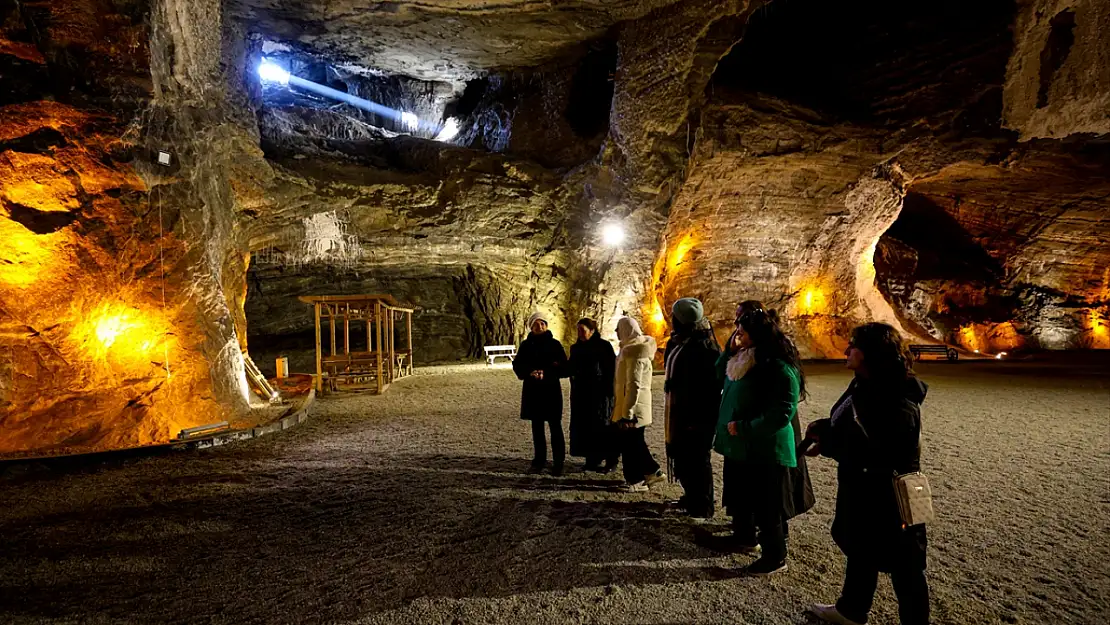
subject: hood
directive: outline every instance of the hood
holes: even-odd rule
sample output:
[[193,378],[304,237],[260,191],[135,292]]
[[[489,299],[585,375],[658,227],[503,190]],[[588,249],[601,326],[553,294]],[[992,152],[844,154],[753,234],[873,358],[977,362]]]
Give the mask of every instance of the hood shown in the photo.
[[639,335],[621,343],[620,358],[630,358],[641,359],[639,358],[653,359],[655,355],[657,347],[655,339],[651,336]]
[[927,393],[928,385],[916,376],[912,375],[900,381],[888,381],[873,379],[865,379],[857,378],[856,383],[857,387],[860,391],[870,395],[887,396],[895,395],[919,405],[923,403]]
[[903,396],[914,403],[920,405],[925,399],[928,389],[928,385],[923,381],[916,377],[911,375],[905,380],[903,388]]
[[616,332],[617,337],[622,345],[626,342],[632,339],[644,335],[637,321],[629,317],[625,316],[620,318],[617,323]]

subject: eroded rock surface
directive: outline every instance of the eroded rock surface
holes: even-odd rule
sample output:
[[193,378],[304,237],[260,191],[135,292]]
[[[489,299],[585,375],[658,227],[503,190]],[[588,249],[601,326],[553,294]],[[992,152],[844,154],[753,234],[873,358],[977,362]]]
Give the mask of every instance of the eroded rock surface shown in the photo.
[[[755,298],[779,309],[806,356],[837,356],[855,323],[878,319],[898,325],[910,339],[956,342],[973,351],[1110,347],[1110,224],[1107,8],[1095,0],[946,2],[672,1],[551,3],[459,1],[356,3],[343,0],[83,0],[0,5],[0,197],[0,313],[5,351],[0,356],[0,451],[81,450],[165,441],[182,426],[244,415],[249,397],[240,353],[248,344],[265,371],[282,352],[309,369],[313,322],[296,295],[385,292],[419,306],[413,329],[418,364],[479,356],[483,345],[518,342],[532,310],[547,312],[557,337],[569,342],[578,316],[595,316],[608,336],[618,315],[636,315],[664,344],[669,306],[680,296],[701,296],[723,339],[737,301]],[[302,89],[260,82],[256,69],[263,58],[278,60],[300,77],[395,110],[367,112]],[[599,232],[610,223],[624,226],[623,244],[604,246]]]

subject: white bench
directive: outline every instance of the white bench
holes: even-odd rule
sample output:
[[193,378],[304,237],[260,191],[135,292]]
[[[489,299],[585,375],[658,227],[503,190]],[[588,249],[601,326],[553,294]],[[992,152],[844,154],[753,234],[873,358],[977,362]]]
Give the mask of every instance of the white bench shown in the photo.
[[498,357],[506,357],[511,361],[515,360],[516,353],[516,349],[515,345],[500,345],[496,346],[485,346],[484,349],[487,361],[489,365],[494,365],[494,360]]

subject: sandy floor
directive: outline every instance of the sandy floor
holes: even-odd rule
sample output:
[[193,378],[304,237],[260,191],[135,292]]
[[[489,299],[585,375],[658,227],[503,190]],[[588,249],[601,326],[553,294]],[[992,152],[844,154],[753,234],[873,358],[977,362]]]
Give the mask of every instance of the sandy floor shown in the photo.
[[[56,470],[35,466],[5,469],[0,480],[0,623],[110,623],[810,623],[804,606],[837,598],[843,561],[828,535],[835,489],[834,465],[822,460],[811,465],[820,505],[792,524],[790,572],[767,581],[738,577],[743,558],[717,555],[695,544],[696,527],[662,510],[661,501],[680,494],[675,485],[643,496],[613,492],[613,480],[581,472],[561,478],[522,475],[530,456],[529,428],[517,418],[519,387],[510,372],[501,369],[420,376],[399,382],[384,396],[333,396],[317,403],[312,420],[288,432],[216,449]],[[1110,373],[1106,366],[960,364],[921,367],[933,390],[926,404],[926,466],[935,487],[941,519],[931,530],[930,575],[936,623],[1104,623],[1110,608]],[[809,367],[812,396],[803,409],[803,422],[822,415],[848,380],[834,365]],[[882,581],[872,623],[896,623],[889,582]],[[661,429],[649,433],[654,450],[662,450]]]

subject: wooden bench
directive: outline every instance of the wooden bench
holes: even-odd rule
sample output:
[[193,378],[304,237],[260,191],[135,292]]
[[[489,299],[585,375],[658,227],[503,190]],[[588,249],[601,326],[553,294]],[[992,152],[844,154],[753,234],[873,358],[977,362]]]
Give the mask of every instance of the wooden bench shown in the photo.
[[921,344],[919,345],[910,345],[909,349],[911,353],[918,361],[922,360],[923,354],[932,354],[943,355],[950,361],[957,361],[959,356],[957,350],[946,345],[941,345]]
[[516,353],[516,349],[515,345],[500,345],[496,346],[485,346],[484,349],[487,361],[489,365],[493,365],[496,358],[499,357],[506,357],[511,361],[515,360]]

